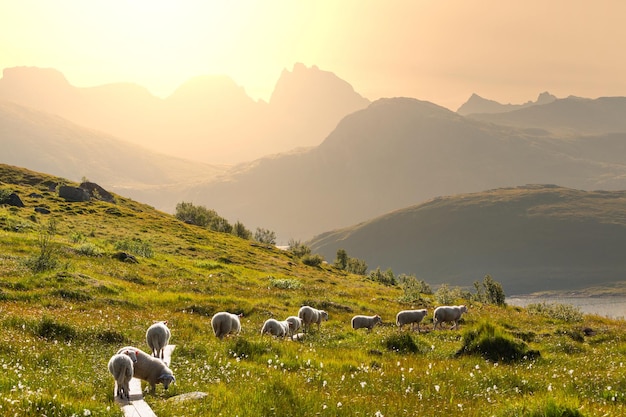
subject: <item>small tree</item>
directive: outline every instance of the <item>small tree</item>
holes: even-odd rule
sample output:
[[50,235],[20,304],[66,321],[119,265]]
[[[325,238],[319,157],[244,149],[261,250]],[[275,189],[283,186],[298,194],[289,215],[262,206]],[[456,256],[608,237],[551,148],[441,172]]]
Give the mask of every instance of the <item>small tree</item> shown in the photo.
[[275,245],[276,241],[276,236],[274,232],[267,229],[259,228],[257,227],[254,237],[255,240],[261,243],[266,244]]
[[293,253],[294,257],[301,258],[307,255],[311,254],[311,248],[306,245],[300,242],[293,239],[290,239],[288,243],[288,250]]
[[396,285],[396,281],[395,276],[391,268],[388,269],[384,272],[380,270],[380,267],[377,267],[377,269],[369,273],[368,279],[373,280],[371,281],[379,282],[385,285],[390,286]]
[[490,304],[501,306],[505,305],[505,294],[502,285],[498,282],[494,280],[490,275],[485,275],[482,284],[475,280],[474,285],[476,292],[475,298],[479,301]]
[[358,275],[365,275],[367,271],[368,267],[364,260],[362,260],[355,258],[350,258],[349,257],[348,262],[346,269],[347,272]]
[[250,240],[252,237],[252,232],[247,229],[244,224],[239,221],[238,221],[233,225],[231,233],[236,236],[241,238],[244,239]]
[[344,270],[347,268],[349,258],[346,251],[343,249],[338,249],[336,255],[336,259],[333,265],[339,269]]

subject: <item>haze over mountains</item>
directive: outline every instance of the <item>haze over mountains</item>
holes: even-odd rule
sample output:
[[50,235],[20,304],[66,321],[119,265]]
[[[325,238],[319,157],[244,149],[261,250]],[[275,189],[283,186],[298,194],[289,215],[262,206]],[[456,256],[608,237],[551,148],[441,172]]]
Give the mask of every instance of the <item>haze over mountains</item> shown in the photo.
[[164,99],[153,96],[144,88],[134,84],[120,83],[88,88],[78,88],[71,85],[58,70],[28,67],[4,68],[0,86],[0,101],[8,101],[60,116],[76,124],[104,132],[129,142],[169,155],[217,165],[241,163],[271,154],[289,151],[295,148],[318,145],[344,115],[367,106],[370,101],[357,94],[350,85],[333,74],[314,67],[309,68],[297,63],[291,71],[283,70],[269,103],[253,100],[227,76],[199,76],[184,83],[170,96]]
[[[502,105],[473,95],[457,113],[432,103],[404,97],[381,99],[371,103],[331,73],[298,65],[282,74],[269,103],[252,101],[229,77],[198,77],[188,81],[166,100],[155,97],[137,85],[119,84],[89,88],[73,88],[58,71],[27,68],[6,69],[0,83],[0,133],[2,162],[65,177],[77,181],[84,176],[110,190],[173,213],[176,202],[187,201],[213,209],[231,222],[240,221],[252,230],[259,226],[276,232],[279,245],[291,239],[310,241],[332,261],[337,245],[352,245],[356,233],[347,235],[344,228],[361,230],[358,224],[381,223],[380,216],[436,198],[530,184],[554,184],[576,190],[626,190],[626,97],[587,99],[572,97],[560,99],[543,92],[536,101],[518,105]],[[523,266],[504,256],[483,271],[479,260],[489,260],[489,250],[472,265],[463,254],[465,247],[457,245],[453,255],[467,262],[453,262],[448,269],[432,264],[410,264],[415,254],[391,244],[367,253],[365,241],[346,248],[351,256],[365,259],[370,267],[392,268],[396,273],[424,273],[450,283],[479,279],[486,273],[515,276]],[[445,244],[430,248],[426,243],[435,236],[462,236],[462,228],[449,228],[442,219],[441,229],[431,228],[425,236],[415,235],[415,250],[444,263]],[[556,256],[531,271],[537,278],[569,261],[567,257]],[[603,276],[615,277],[622,264],[606,259]],[[221,163],[207,164],[169,155],[193,155],[195,160],[210,161],[209,154]],[[566,285],[564,272],[550,273],[558,285]],[[415,230],[416,224],[406,223],[391,230]],[[377,234],[367,233],[366,242],[375,243]],[[584,198],[603,204],[609,200],[602,198]],[[402,253],[406,259],[393,258],[391,252]],[[397,240],[412,249],[412,242]],[[497,199],[483,204],[498,206]]]

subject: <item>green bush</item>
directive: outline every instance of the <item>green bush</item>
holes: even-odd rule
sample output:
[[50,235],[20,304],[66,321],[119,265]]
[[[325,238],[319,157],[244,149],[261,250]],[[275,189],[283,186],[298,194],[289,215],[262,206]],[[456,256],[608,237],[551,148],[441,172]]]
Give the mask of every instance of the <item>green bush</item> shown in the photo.
[[533,358],[538,356],[538,352],[528,350],[526,343],[505,332],[505,330],[491,323],[483,322],[475,329],[466,331],[463,335],[462,346],[456,355],[479,355],[488,360],[496,362],[508,362],[517,361],[526,358]]
[[303,256],[301,259],[302,261],[305,265],[317,267],[317,266],[321,265],[324,260],[319,254],[310,254]]
[[552,318],[568,322],[579,322],[583,320],[583,315],[579,308],[569,304],[553,303],[537,303],[529,304],[526,308],[530,314],[540,315],[548,318]]
[[402,332],[404,333],[394,334],[385,339],[383,343],[387,350],[388,350],[400,353],[412,353],[425,352],[425,346],[421,344],[416,343],[415,339],[407,332]]
[[102,249],[101,249],[97,246],[91,243],[84,243],[77,248],[76,249],[77,253],[86,256],[98,257],[103,255],[104,253]]
[[126,239],[119,241],[114,244],[115,249],[117,250],[129,252],[135,255],[141,256],[145,258],[151,258],[154,256],[154,252],[152,246],[149,242],[145,242],[138,238],[132,239]]
[[302,285],[300,281],[293,279],[285,278],[287,279],[282,279],[270,278],[270,287],[282,289],[297,289],[301,287]]

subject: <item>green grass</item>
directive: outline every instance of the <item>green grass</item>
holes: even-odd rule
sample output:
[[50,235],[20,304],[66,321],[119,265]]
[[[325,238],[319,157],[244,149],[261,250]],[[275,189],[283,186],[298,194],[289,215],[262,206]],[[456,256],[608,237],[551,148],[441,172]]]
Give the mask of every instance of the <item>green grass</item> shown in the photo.
[[[309,268],[286,252],[182,223],[149,207],[116,195],[117,204],[101,202],[67,203],[47,189],[59,179],[0,165],[0,188],[18,192],[27,206],[21,210],[0,205],[0,415],[95,416],[121,416],[121,411],[113,401],[113,380],[105,365],[120,346],[132,344],[146,350],[145,331],[154,320],[168,320],[172,331],[174,383],[167,392],[160,386],[145,398],[158,416],[358,416],[626,416],[626,327],[624,321],[584,315],[580,321],[549,317],[519,308],[489,306],[462,300],[470,306],[458,331],[432,331],[432,296],[423,295],[430,312],[422,327],[426,332],[399,331],[393,323],[396,312],[408,306],[399,302],[404,291],[341,272],[326,264]],[[283,319],[296,313],[303,303],[328,310],[330,318],[299,342],[260,337],[261,324],[269,317]],[[52,241],[56,267],[35,274],[26,261],[38,252],[39,230],[53,218],[57,222]],[[218,340],[210,328],[210,316],[221,310],[243,313],[241,335]],[[350,318],[355,314],[380,314],[384,323],[369,332],[350,329]],[[497,340],[495,347],[539,351],[538,357],[518,356],[509,361],[482,354],[495,350],[489,339]],[[122,241],[133,250],[138,263],[122,262],[114,257]],[[178,395],[198,391],[209,394],[200,400],[177,401]],[[52,211],[49,215],[34,214],[33,206],[45,205]],[[581,336],[584,326],[596,330],[595,336]],[[33,192],[45,195],[43,199],[27,197]],[[467,354],[457,355],[467,345]]]

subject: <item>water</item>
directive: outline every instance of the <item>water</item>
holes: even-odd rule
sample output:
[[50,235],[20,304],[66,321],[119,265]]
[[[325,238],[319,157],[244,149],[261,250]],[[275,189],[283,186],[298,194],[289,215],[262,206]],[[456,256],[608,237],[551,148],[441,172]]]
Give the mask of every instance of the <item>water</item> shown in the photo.
[[515,296],[505,298],[508,305],[524,307],[530,304],[545,303],[549,304],[553,303],[568,304],[579,308],[582,313],[587,314],[592,314],[600,316],[623,320],[626,316],[626,297],[618,296],[590,297],[577,297],[555,296],[551,297],[545,296]]

